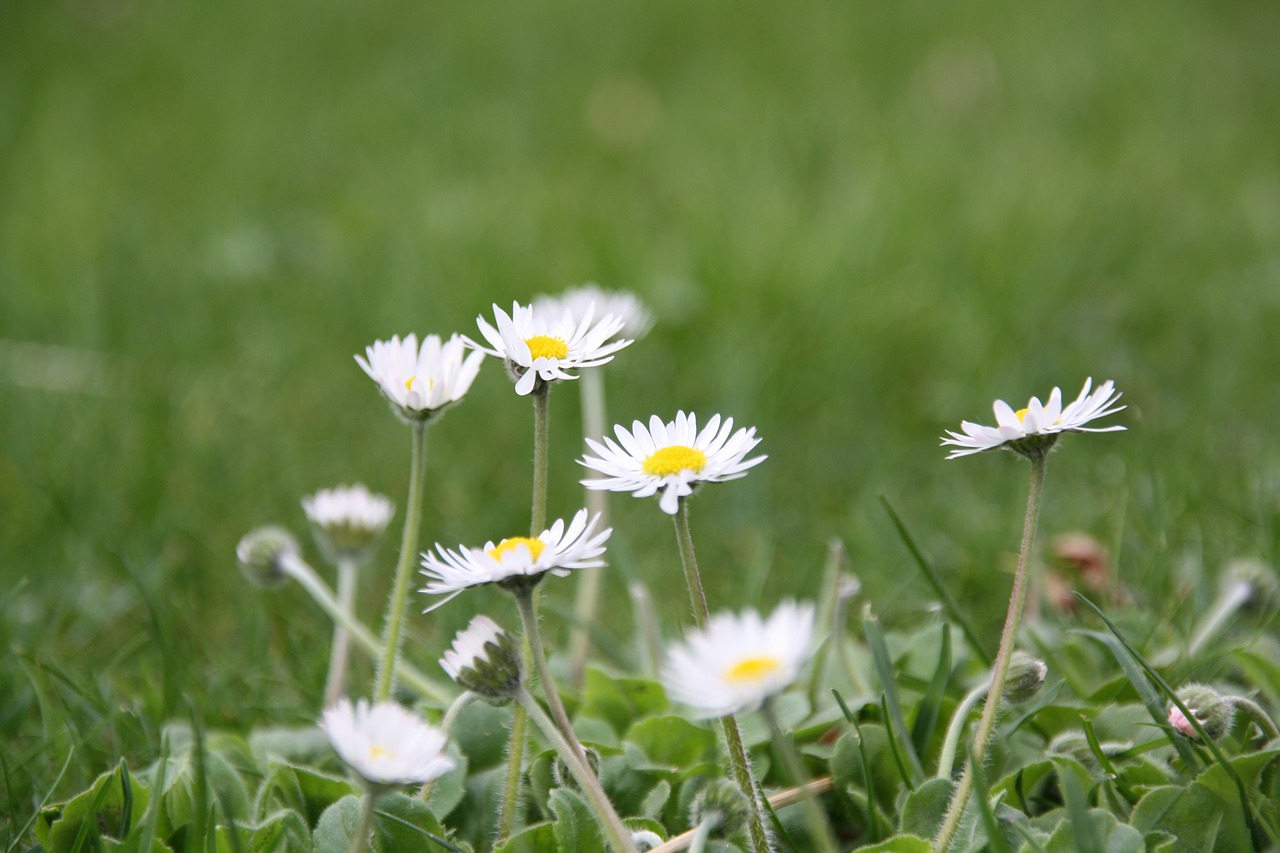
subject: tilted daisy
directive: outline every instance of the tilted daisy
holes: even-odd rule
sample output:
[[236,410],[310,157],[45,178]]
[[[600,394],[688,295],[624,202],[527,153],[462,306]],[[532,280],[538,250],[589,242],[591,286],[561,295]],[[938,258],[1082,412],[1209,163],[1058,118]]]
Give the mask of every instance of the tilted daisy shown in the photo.
[[1105,432],[1126,430],[1125,426],[1085,427],[1086,423],[1127,408],[1115,405],[1122,394],[1115,391],[1113,382],[1108,380],[1091,392],[1092,382],[1090,377],[1075,401],[1063,408],[1061,390],[1055,386],[1047,402],[1042,404],[1038,398],[1032,397],[1026,407],[1016,411],[1002,400],[997,400],[993,407],[997,425],[993,427],[962,421],[962,433],[948,430],[940,443],[955,447],[946,458],[953,459],[1002,447],[1029,456],[1039,456],[1047,452],[1060,434],[1067,432]]
[[703,718],[723,716],[753,709],[770,697],[782,691],[793,681],[810,654],[814,627],[814,607],[784,600],[765,621],[752,609],[739,614],[724,612],[713,615],[704,629],[691,631],[683,642],[670,648],[661,671],[662,682],[671,698],[693,709]]
[[334,559],[341,557],[357,558],[368,550],[381,536],[394,514],[394,504],[387,497],[371,492],[363,483],[322,490],[303,499],[302,506],[322,548]]
[[519,651],[516,642],[511,635],[486,616],[477,614],[466,628],[456,635],[451,649],[444,652],[440,664],[453,680],[488,700],[510,700],[520,687],[522,671]]
[[369,377],[375,381],[398,414],[409,421],[424,420],[460,399],[467,393],[477,374],[484,356],[480,351],[467,354],[463,338],[453,334],[446,343],[437,335],[426,335],[419,346],[416,334],[410,334],[403,339],[393,335],[390,341],[379,340],[367,347],[365,357],[355,354],[355,360]]
[[496,329],[481,316],[476,319],[480,332],[491,346],[487,347],[465,338],[467,346],[504,359],[515,381],[516,394],[524,396],[533,391],[538,380],[547,383],[578,378],[566,371],[606,364],[614,354],[634,341],[627,339],[611,340],[622,330],[623,320],[607,314],[597,321],[594,310],[589,309],[579,317],[566,310],[549,312],[513,303],[511,316],[494,304]]
[[469,587],[492,583],[504,584],[537,583],[546,572],[564,577],[570,570],[605,566],[605,560],[599,559],[605,550],[604,544],[612,533],[611,527],[596,533],[600,515],[588,519],[588,510],[579,510],[568,525],[561,518],[536,538],[520,536],[504,539],[497,543],[487,542],[483,548],[460,547],[455,551],[436,544],[436,553],[426,552],[421,555],[422,574],[427,577],[427,585],[419,591],[431,595],[447,594],[451,596]]
[[581,481],[589,489],[631,492],[637,497],[649,497],[661,491],[660,508],[668,514],[676,514],[680,498],[690,495],[700,483],[727,481],[745,476],[747,470],[768,458],[763,455],[747,459],[746,455],[759,443],[754,427],[733,432],[733,419],[714,415],[699,433],[695,416],[680,411],[673,422],[665,423],[655,414],[647,426],[635,420],[630,431],[617,424],[614,429],[618,442],[606,436],[602,443],[587,438],[587,444],[595,456],[586,455],[579,463],[605,476]]
[[368,784],[376,786],[421,783],[437,778],[454,768],[455,762],[445,754],[446,738],[442,731],[424,722],[417,716],[394,702],[383,702],[373,705],[363,698],[354,705],[346,698],[324,711],[320,725],[341,759]]
[[568,311],[576,318],[585,316],[588,310],[594,311],[594,316],[601,317],[611,315],[622,320],[622,327],[616,334],[624,334],[634,339],[642,337],[651,329],[653,322],[652,314],[637,296],[627,291],[609,291],[592,282],[565,291],[557,296],[539,296],[534,301],[534,310],[555,315]]

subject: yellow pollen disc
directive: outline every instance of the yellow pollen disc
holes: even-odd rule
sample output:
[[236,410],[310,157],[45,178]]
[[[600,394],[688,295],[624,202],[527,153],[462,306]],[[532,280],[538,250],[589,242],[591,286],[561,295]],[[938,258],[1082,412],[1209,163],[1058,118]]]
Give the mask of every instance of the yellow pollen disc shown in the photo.
[[376,760],[380,759],[393,758],[394,754],[389,750],[378,744],[374,744],[369,746],[369,756],[370,760]]
[[1023,408],[1016,411],[1015,414],[1020,422],[1024,420],[1025,416],[1029,410],[1028,408]]
[[533,359],[544,358],[565,358],[568,354],[568,348],[566,342],[560,338],[538,335],[525,340]]
[[673,475],[685,470],[700,472],[707,462],[706,454],[699,450],[685,446],[673,445],[658,450],[645,459],[642,465],[643,472],[656,476],[666,476]]
[[522,545],[527,547],[533,560],[537,560],[545,547],[545,543],[540,539],[525,537],[512,537],[501,542],[495,547],[487,551],[488,555],[501,562],[503,555]]
[[[413,383],[419,378],[415,376],[412,376],[404,382],[406,391],[411,391]],[[428,378],[427,385],[428,390],[432,390],[434,387],[434,378]]]
[[745,659],[732,666],[724,675],[725,680],[731,683],[740,683],[757,681],[777,671],[781,666],[779,659],[771,656],[760,656]]

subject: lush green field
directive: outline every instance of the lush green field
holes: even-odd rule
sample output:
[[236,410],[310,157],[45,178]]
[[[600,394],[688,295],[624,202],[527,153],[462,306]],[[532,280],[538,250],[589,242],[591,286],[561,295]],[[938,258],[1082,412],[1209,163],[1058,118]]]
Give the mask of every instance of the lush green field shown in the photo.
[[[8,0],[0,5],[0,788],[0,841],[20,830],[74,745],[76,757],[53,796],[73,794],[124,753],[144,767],[163,721],[195,712],[213,727],[302,722],[317,716],[329,625],[297,588],[269,594],[243,584],[232,551],[250,526],[277,520],[302,533],[301,495],[357,479],[404,502],[409,441],[351,355],[396,332],[474,333],[477,313],[589,280],[639,293],[656,312],[657,327],[605,369],[614,418],[721,412],[758,429],[770,459],[740,483],[709,491],[692,506],[713,605],[738,606],[816,594],[828,537],[844,539],[867,597],[892,626],[923,624],[934,600],[880,504],[885,495],[994,642],[1020,526],[1024,467],[998,454],[945,463],[937,436],[963,419],[990,421],[990,404],[1113,377],[1125,395],[1127,433],[1070,439],[1051,462],[1042,534],[1084,529],[1113,546],[1122,581],[1179,631],[1192,624],[1224,562],[1242,554],[1275,561],[1280,543],[1280,16],[1273,1],[1030,4],[554,2],[500,5]],[[491,361],[466,401],[431,431],[425,541],[456,544],[521,532],[528,524],[532,413]],[[671,526],[652,503],[616,498],[609,591],[620,609],[623,576],[648,581],[672,626],[688,620]],[[578,390],[565,384],[553,392],[551,517],[580,507]],[[481,607],[510,616],[502,599],[477,593],[414,623],[409,657],[430,668],[448,637]],[[372,621],[389,584],[392,544],[360,592]],[[630,619],[609,617],[607,633],[625,647]],[[551,609],[572,598],[568,582],[548,595]]]

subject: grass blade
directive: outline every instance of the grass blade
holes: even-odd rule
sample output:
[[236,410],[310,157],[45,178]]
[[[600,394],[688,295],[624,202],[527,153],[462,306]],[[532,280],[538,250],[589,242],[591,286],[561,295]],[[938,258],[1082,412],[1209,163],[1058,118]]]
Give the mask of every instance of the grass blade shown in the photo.
[[917,782],[923,781],[924,775],[922,766],[913,746],[908,738],[892,664],[878,619],[868,606],[863,617],[864,634],[870,648],[875,666],[883,688],[883,700],[886,704],[886,721],[891,743],[900,737],[905,742],[906,754],[911,764],[912,778]]
[[932,679],[918,707],[916,719],[912,728],[911,737],[917,754],[925,754],[939,718],[941,710],[941,702],[944,697],[951,670],[952,656],[950,633],[950,626],[945,623],[941,626],[941,645],[938,664]]

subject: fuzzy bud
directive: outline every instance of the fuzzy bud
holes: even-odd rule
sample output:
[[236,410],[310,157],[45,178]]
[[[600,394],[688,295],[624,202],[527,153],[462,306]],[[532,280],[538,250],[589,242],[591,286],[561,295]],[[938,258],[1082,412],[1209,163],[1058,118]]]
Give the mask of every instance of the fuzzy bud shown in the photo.
[[[1217,691],[1207,685],[1196,683],[1188,683],[1177,690],[1177,697],[1200,724],[1208,738],[1216,741],[1229,732],[1234,722],[1235,708],[1230,698],[1224,697]],[[1171,705],[1168,720],[1169,724],[1180,733],[1187,737],[1195,739],[1199,737],[1193,725],[1176,705]]]
[[237,545],[236,554],[242,572],[250,582],[263,587],[275,587],[287,582],[288,576],[284,568],[284,560],[299,554],[299,544],[288,531],[278,526],[267,526],[256,529],[243,537]]
[[695,824],[712,823],[710,828],[712,837],[729,838],[737,834],[749,821],[751,814],[750,804],[735,782],[725,778],[718,778],[710,781],[696,796],[691,805],[691,813]]
[[662,838],[655,832],[648,830],[641,830],[632,833],[632,842],[640,853],[646,853],[651,850],[658,848],[664,843]]
[[[556,786],[580,792],[580,786],[566,763],[558,755],[553,764],[553,778]],[[600,773],[601,757],[599,752],[592,748],[583,746],[583,750],[591,773],[598,778]]]
[[450,650],[445,652],[440,664],[455,681],[494,705],[507,704],[514,696],[521,686],[522,672],[519,652],[511,635],[486,616],[477,615],[466,628],[457,634]]
[[1002,695],[1004,702],[1011,704],[1019,704],[1029,701],[1041,690],[1047,675],[1047,667],[1045,663],[1024,652],[1015,651],[1011,657],[1008,668],[1006,681],[1003,688]]

